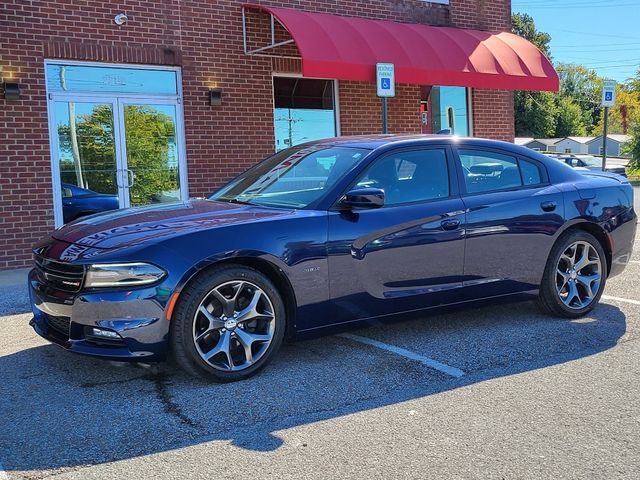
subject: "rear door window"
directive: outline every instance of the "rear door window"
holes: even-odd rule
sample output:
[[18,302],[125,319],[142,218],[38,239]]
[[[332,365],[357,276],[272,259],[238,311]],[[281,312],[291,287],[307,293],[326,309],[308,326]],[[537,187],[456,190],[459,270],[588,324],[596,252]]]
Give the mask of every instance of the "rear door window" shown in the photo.
[[542,175],[537,164],[510,155],[494,152],[470,149],[459,149],[459,156],[462,168],[467,193],[476,193],[505,190],[534,185],[542,183]]

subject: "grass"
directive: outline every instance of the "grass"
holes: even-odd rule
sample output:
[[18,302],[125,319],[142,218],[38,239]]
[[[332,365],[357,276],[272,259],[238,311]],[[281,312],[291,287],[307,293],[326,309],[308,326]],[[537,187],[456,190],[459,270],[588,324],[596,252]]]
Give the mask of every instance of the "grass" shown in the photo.
[[640,168],[633,168],[627,167],[626,171],[629,181],[634,185],[640,185]]

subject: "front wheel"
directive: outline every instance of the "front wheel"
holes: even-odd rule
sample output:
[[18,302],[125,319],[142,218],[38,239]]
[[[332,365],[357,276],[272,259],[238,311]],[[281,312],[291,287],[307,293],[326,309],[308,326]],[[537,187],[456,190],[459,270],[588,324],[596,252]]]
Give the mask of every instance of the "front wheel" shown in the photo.
[[256,270],[242,266],[233,266],[213,269],[203,273],[187,286],[181,295],[172,320],[171,348],[174,359],[186,372],[220,382],[229,382],[248,378],[264,368],[282,344],[286,325],[284,304],[276,288],[268,278]]
[[539,304],[544,311],[552,315],[568,318],[577,318],[591,311],[599,301],[605,286],[607,275],[607,266],[605,253],[601,244],[594,236],[584,231],[575,230],[566,233],[561,236],[553,247],[547,262],[540,289]]

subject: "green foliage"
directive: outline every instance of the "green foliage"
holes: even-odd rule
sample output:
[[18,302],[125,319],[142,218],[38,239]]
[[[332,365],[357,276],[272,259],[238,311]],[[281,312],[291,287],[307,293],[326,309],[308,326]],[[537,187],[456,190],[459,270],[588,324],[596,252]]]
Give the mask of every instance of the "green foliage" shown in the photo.
[[138,205],[151,203],[155,196],[163,191],[178,190],[177,164],[172,167],[169,163],[170,157],[170,148],[175,148],[175,125],[172,118],[150,106],[128,105],[125,109],[125,118],[126,144],[128,168],[135,173],[135,183],[131,190],[132,204]]
[[550,59],[551,59],[549,44],[551,40],[551,36],[549,34],[537,30],[535,24],[534,20],[530,15],[521,13],[516,13],[512,15],[512,31],[516,34],[526,39],[535,45]]
[[[175,124],[173,118],[153,106],[135,105],[126,105],[125,110],[125,120],[127,165],[134,175],[131,191],[131,202],[134,206],[157,202],[157,196],[166,191],[174,191],[179,189],[178,171],[175,156]],[[84,186],[96,192],[117,194],[113,113],[110,105],[95,105],[90,114],[76,115],[76,130],[77,144]],[[61,181],[81,185],[76,173],[70,127],[69,123],[58,126],[61,154]]]
[[[582,124],[589,134],[593,126],[598,122],[602,109],[600,105],[600,98],[602,94],[602,79],[596,74],[595,70],[589,69],[581,65],[571,64],[559,64],[556,67],[560,80],[560,88],[559,97],[569,98],[580,109],[582,118]],[[578,133],[572,133],[572,135],[578,135]],[[558,102],[560,108],[560,98]]]
[[[560,81],[560,89],[559,93],[541,92],[518,92],[514,93],[516,136],[550,137],[582,136],[598,134],[598,126],[603,110],[600,106],[600,98],[602,90],[602,80],[595,71],[581,65],[567,64],[560,64],[556,66]],[[549,34],[537,30],[533,17],[527,14],[516,13],[512,17],[512,31],[528,40],[538,47],[547,57],[551,58],[549,45],[551,38]],[[640,90],[640,71],[638,85]]]
[[580,136],[586,136],[587,132],[584,121],[584,113],[578,104],[574,101],[572,97],[566,96],[558,96],[556,101],[557,103],[557,123],[555,133],[555,137]]
[[626,82],[630,91],[632,91],[639,95],[640,95],[640,68],[638,68],[637,72],[636,70],[635,76],[631,78]]
[[628,146],[627,152],[631,154],[632,158],[629,164],[628,163],[628,168],[632,170],[640,170],[640,122],[638,122],[633,124],[630,133],[631,137],[631,141]]
[[549,92],[528,92],[520,91],[515,93],[514,101],[515,109],[515,127],[517,136],[527,136],[540,138],[553,137],[555,134],[557,118],[557,108],[555,102],[554,94]]

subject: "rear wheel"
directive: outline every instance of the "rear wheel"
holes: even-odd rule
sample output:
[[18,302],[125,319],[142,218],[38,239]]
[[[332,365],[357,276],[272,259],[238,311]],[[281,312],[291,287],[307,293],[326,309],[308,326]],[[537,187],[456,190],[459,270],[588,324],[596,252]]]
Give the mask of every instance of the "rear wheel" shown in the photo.
[[191,374],[221,382],[228,382],[248,378],[264,368],[279,348],[284,337],[286,321],[284,304],[276,288],[268,278],[256,270],[241,266],[231,266],[207,271],[192,281],[181,295],[172,319],[172,330],[171,343],[173,355],[179,366]]
[[592,234],[579,230],[572,230],[562,235],[555,244],[549,256],[540,288],[539,303],[542,309],[550,314],[567,318],[577,318],[587,313],[595,307],[601,296],[605,286],[607,275],[607,266],[605,253],[601,244]]

